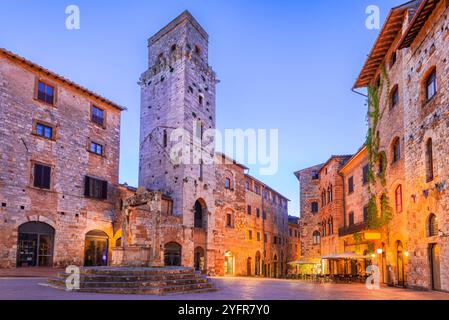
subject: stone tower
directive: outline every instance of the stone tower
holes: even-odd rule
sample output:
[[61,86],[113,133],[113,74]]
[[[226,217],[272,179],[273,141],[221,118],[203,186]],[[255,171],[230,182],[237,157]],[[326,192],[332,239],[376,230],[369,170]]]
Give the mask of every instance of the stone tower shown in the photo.
[[[149,68],[141,77],[141,124],[139,185],[151,191],[160,191],[173,200],[173,216],[182,217],[183,242],[182,247],[183,264],[193,265],[197,249],[204,252],[202,260],[209,271],[213,264],[213,236],[215,204],[213,194],[215,186],[215,164],[204,164],[199,158],[186,157],[186,153],[211,142],[198,140],[207,129],[215,129],[215,88],[217,81],[214,72],[208,64],[208,35],[190,13],[186,11],[149,39]],[[175,161],[176,157],[172,156],[173,150],[179,150],[180,141],[184,142],[182,152],[175,152],[179,157],[184,154],[184,161],[180,163]],[[181,130],[189,136],[182,138],[175,136]],[[212,155],[216,151],[208,149]]]

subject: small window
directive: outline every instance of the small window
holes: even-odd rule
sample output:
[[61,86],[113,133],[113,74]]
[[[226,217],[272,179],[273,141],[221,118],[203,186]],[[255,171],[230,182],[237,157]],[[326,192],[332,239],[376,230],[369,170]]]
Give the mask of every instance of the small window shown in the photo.
[[432,139],[428,139],[426,143],[426,155],[425,153],[426,161],[426,182],[430,182],[434,180],[434,167],[433,150],[433,146]]
[[167,148],[168,144],[168,134],[167,130],[164,130],[163,135],[163,147],[166,148]]
[[350,212],[349,215],[349,226],[353,226],[355,222],[354,219],[354,212]]
[[261,242],[259,241],[261,241],[261,236],[260,232],[257,232],[257,241]]
[[311,205],[311,212],[315,214],[316,212],[317,214],[319,210],[318,206],[318,202],[312,202]]
[[349,194],[352,194],[354,191],[354,178],[352,177],[351,176],[348,180],[348,188]]
[[399,102],[399,93],[398,86],[395,86],[392,91],[390,98],[390,109],[393,109]]
[[51,176],[51,167],[49,166],[44,165],[40,164],[34,164],[34,184],[33,182],[34,187],[42,189],[50,190]]
[[394,51],[391,56],[390,63],[390,68],[393,67],[397,60],[397,53],[398,52]]
[[226,218],[226,225],[228,228],[232,228],[234,227],[233,222],[233,214],[231,213],[227,213]]
[[369,181],[369,165],[365,165],[363,168],[363,185],[367,184]]
[[264,242],[267,243],[268,243],[268,235],[266,234],[264,234]]
[[250,215],[252,214],[252,209],[251,205],[248,205],[247,208],[247,214]]
[[258,185],[254,185],[254,192],[259,195],[260,193],[260,187]]
[[267,218],[267,214],[264,210],[263,212],[263,220],[266,220]]
[[47,139],[53,139],[53,128],[44,124],[40,123],[37,123],[36,126],[35,131],[36,135]]
[[319,245],[321,242],[321,237],[319,232],[317,231],[316,230],[313,234],[313,244],[315,245]]
[[171,51],[172,53],[176,51],[177,49],[176,43],[175,45],[174,43],[171,47]]
[[225,183],[225,188],[228,190],[232,189],[231,188],[231,182],[230,178],[226,178]]
[[369,208],[370,207],[366,206],[363,209],[363,216],[365,224],[367,221],[368,223],[368,218]]
[[249,240],[252,240],[253,238],[253,234],[252,230],[249,230],[248,232],[248,236]]
[[96,124],[102,126],[104,125],[104,110],[97,108],[99,107],[93,106],[92,105],[91,112],[91,120]]
[[108,184],[107,181],[104,181],[86,176],[85,179],[85,196],[89,198],[100,199],[98,200],[103,200],[107,199],[108,188]]
[[104,149],[103,145],[94,142],[90,142],[89,152],[102,156],[104,151]]
[[202,106],[203,106],[204,98],[202,95],[199,95],[198,101],[199,99],[199,105]]
[[381,153],[379,157],[378,164],[378,174],[380,175],[384,173],[386,168],[385,168],[386,166],[385,157],[384,153]]
[[256,208],[256,214],[257,218],[260,218],[260,209],[258,208]]
[[431,214],[428,219],[427,233],[428,237],[433,237],[438,235],[439,231],[438,223],[437,218],[434,214]]
[[395,193],[395,197],[396,211],[397,213],[401,213],[403,209],[402,204],[402,185],[400,185],[396,188]]
[[313,170],[315,171],[312,171],[312,180],[317,180],[319,179],[319,175],[317,170]]
[[45,83],[39,80],[38,85],[38,92],[37,97],[40,101],[53,105],[54,103],[54,95],[55,91],[54,87]]
[[246,190],[250,190],[250,185],[249,181],[246,181],[245,184]]
[[197,45],[195,45],[195,54],[200,55],[201,55],[201,48]]
[[436,95],[437,91],[437,85],[436,72],[434,69],[428,77],[426,81],[426,101],[429,101]]
[[396,138],[393,143],[392,147],[393,159],[393,163],[395,163],[401,159],[401,151],[400,142],[400,138]]

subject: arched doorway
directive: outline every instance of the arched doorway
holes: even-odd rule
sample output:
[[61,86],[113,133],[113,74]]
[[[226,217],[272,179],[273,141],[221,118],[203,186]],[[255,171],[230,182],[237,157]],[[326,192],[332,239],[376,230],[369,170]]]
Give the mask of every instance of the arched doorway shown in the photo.
[[386,251],[386,247],[384,243],[382,243],[382,260],[381,265],[382,263],[382,281],[385,285],[386,284],[388,280],[387,275],[387,266],[386,258],[387,254]]
[[397,274],[397,278],[398,286],[405,286],[405,282],[404,265],[404,259],[403,246],[401,241],[397,241],[396,244],[396,252]]
[[18,244],[17,267],[51,267],[53,263],[54,240],[55,232],[54,228],[47,224],[39,222],[28,222],[20,226],[18,230]]
[[273,277],[276,278],[278,277],[278,260],[277,255],[274,256],[273,269]]
[[429,265],[430,263],[431,289],[433,290],[440,291],[441,289],[440,265],[440,248],[438,244],[434,243],[429,245]]
[[247,259],[247,276],[250,277],[252,276],[252,259],[253,258],[249,257]]
[[255,274],[256,276],[260,276],[261,274],[261,255],[259,251],[256,253],[255,260]]
[[195,228],[204,229],[206,228],[207,208],[206,204],[203,199],[199,199],[195,202],[194,209],[194,226]]
[[204,272],[205,270],[205,253],[203,248],[199,247],[197,247],[194,252],[194,262],[195,270],[198,271]]
[[232,253],[232,252],[229,251],[225,253],[224,268],[224,272],[226,276],[233,276],[234,274],[234,269],[235,259]]
[[181,266],[182,248],[182,246],[177,243],[173,242],[169,242],[171,243],[167,243],[164,247],[164,262],[165,266]]
[[87,233],[85,237],[85,255],[84,266],[107,266],[108,262],[108,255],[109,239],[108,235],[104,232],[99,230],[94,230]]

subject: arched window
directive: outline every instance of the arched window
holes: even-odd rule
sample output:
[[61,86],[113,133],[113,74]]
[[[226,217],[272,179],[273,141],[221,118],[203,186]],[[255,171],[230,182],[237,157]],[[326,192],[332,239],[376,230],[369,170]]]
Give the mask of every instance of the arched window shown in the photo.
[[403,209],[402,202],[402,185],[398,185],[398,186],[395,191],[395,199],[396,209],[396,213],[401,213]]
[[321,237],[319,232],[317,231],[316,230],[313,234],[313,244],[315,245],[319,245],[321,242]]
[[333,235],[334,234],[333,225],[333,218],[331,217],[328,221],[328,223],[329,235]]
[[426,101],[429,101],[436,95],[437,91],[437,85],[436,70],[434,69],[429,75],[426,79],[425,84]]
[[432,140],[433,139],[429,138],[426,143],[426,155],[425,153],[426,161],[426,181],[428,182],[433,181],[434,177],[433,158],[433,145]]
[[200,200],[198,200],[195,202],[194,211],[194,227],[197,228],[203,228],[206,226],[204,225],[205,213],[207,212],[206,207],[204,201]]
[[428,219],[427,232],[428,237],[432,237],[437,236],[439,232],[438,223],[436,215],[432,214],[431,214]]
[[399,92],[398,85],[395,85],[392,90],[391,92],[390,99],[390,109],[393,109],[399,102]]
[[322,236],[325,237],[326,237],[327,233],[326,232],[327,225],[326,227],[326,221],[323,221],[322,224]]
[[395,163],[401,159],[401,154],[400,139],[401,138],[397,137],[393,140],[392,146],[391,149],[392,147],[393,162],[394,163]]
[[230,228],[234,228],[234,212],[230,209],[229,208],[226,212],[226,227]]

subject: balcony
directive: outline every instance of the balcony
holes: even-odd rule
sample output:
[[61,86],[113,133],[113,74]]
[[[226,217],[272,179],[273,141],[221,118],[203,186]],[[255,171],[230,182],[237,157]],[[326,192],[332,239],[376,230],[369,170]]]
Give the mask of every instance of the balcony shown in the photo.
[[367,230],[367,224],[366,222],[362,222],[362,223],[355,224],[345,227],[339,229],[339,236],[341,237],[354,234],[357,233]]

